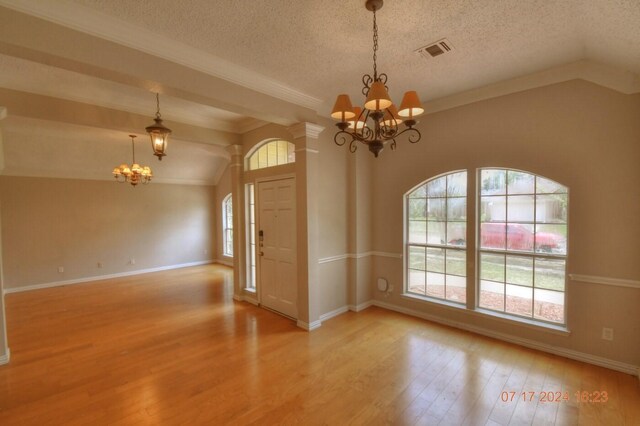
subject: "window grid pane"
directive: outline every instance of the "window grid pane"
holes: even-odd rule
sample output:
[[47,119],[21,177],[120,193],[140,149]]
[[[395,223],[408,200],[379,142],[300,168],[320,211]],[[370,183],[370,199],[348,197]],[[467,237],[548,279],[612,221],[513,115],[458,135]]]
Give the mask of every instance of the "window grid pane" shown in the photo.
[[254,184],[246,184],[248,203],[248,210],[247,221],[249,240],[248,248],[249,252],[249,258],[247,274],[248,274],[247,281],[247,287],[253,289],[256,287],[256,249],[255,226],[255,201]]
[[225,197],[223,201],[222,207],[223,245],[223,254],[227,256],[233,256],[233,215],[232,200],[231,193]]
[[284,140],[276,140],[265,143],[261,146],[249,157],[248,166],[249,170],[254,170],[286,164],[295,162],[295,146],[294,144]]
[[438,177],[422,184],[406,195],[406,205],[407,275],[406,291],[411,294],[415,294],[462,304],[466,303],[466,202],[467,174],[465,170]]
[[565,289],[568,193],[567,188],[553,181],[524,172],[498,169],[481,169],[479,175],[480,180],[479,189],[480,215],[479,219],[479,271],[478,306],[512,315],[554,323],[564,324]]

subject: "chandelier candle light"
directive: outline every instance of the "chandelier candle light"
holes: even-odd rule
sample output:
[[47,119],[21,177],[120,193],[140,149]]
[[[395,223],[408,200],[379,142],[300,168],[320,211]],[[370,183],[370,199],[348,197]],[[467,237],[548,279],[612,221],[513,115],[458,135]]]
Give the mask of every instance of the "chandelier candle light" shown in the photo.
[[[390,99],[386,85],[387,75],[383,73],[378,74],[377,69],[378,29],[376,21],[376,11],[381,9],[383,5],[383,0],[366,0],[366,8],[373,13],[373,77],[366,73],[362,78],[363,86],[362,93],[366,98],[364,109],[354,108],[348,95],[343,93],[338,96],[332,111],[331,117],[340,121],[336,125],[340,130],[334,135],[334,142],[342,147],[348,140],[350,152],[355,152],[357,148],[357,142],[365,143],[376,158],[384,147],[385,142],[391,141],[390,146],[393,151],[397,147],[395,138],[405,133],[409,133],[408,140],[412,143],[418,142],[421,138],[420,132],[413,127],[417,124],[415,117],[425,112],[415,91],[407,91],[404,96],[398,111]],[[407,127],[402,130],[398,129],[401,122]]]
[[150,137],[154,154],[161,162],[162,157],[166,155],[165,152],[171,130],[163,125],[162,122],[159,106],[159,94],[156,93],[157,108],[156,117],[154,120],[155,123],[145,128]]
[[129,182],[132,186],[136,186],[139,183],[148,184],[153,176],[151,169],[147,166],[140,166],[135,160],[135,145],[134,143],[135,135],[128,135],[131,137],[132,145],[132,165],[130,166],[125,163],[122,164],[118,167],[114,168],[112,173],[117,181],[121,183]]

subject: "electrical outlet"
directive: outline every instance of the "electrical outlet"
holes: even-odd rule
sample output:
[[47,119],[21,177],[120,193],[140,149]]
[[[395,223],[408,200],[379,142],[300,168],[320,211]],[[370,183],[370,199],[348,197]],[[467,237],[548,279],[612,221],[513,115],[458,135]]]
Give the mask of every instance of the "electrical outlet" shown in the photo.
[[135,258],[131,258],[129,263],[132,265],[135,265],[136,262]]
[[98,268],[102,268],[103,267],[103,263],[101,262],[97,262],[97,266]]
[[64,268],[63,266],[59,266],[58,268],[58,272],[60,273],[64,273]]
[[602,339],[605,340],[609,341],[613,341],[614,337],[614,332],[612,328],[606,328],[606,327],[602,329]]

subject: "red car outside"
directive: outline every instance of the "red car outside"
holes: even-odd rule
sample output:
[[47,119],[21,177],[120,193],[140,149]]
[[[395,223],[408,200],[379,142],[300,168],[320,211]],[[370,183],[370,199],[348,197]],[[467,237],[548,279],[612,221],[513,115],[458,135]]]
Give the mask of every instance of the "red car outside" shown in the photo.
[[506,248],[512,250],[532,251],[535,245],[536,251],[551,251],[559,247],[561,239],[558,235],[545,232],[539,232],[535,235],[532,229],[525,225],[521,224],[489,223],[481,223],[481,247],[486,248],[505,249],[505,237],[507,243]]

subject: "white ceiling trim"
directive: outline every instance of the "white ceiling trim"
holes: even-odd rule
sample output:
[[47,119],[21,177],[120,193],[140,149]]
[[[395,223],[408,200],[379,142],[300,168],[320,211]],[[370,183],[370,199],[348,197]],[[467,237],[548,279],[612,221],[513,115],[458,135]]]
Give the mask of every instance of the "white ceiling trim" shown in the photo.
[[[78,93],[62,92],[42,86],[28,86],[13,86],[5,88],[59,99],[102,107],[149,117],[150,125],[155,114],[149,107],[149,105],[135,105],[131,102],[126,103],[118,102],[107,102],[94,97],[84,96]],[[238,134],[242,132],[238,124],[221,120],[202,114],[198,114],[191,111],[187,114],[179,113],[174,108],[170,114],[163,114],[164,121],[173,121],[200,127]]]
[[425,111],[429,114],[465,105],[484,100],[519,92],[576,79],[582,79],[617,91],[626,94],[640,93],[640,76],[631,72],[586,60],[582,60],[525,76],[474,89],[424,103]]
[[299,91],[285,84],[197,49],[191,46],[154,33],[142,28],[66,0],[0,0],[0,5],[70,28],[147,53],[236,84],[315,111],[321,107],[322,100]]
[[240,123],[236,127],[237,133],[243,134],[269,124],[268,122],[254,118],[250,118]]
[[[104,176],[84,176],[78,179],[78,176],[70,173],[44,172],[40,170],[34,170],[32,171],[0,171],[0,176],[26,177],[30,177],[56,179],[69,179],[78,180],[101,181],[109,181],[118,184],[113,177],[108,174],[104,174]],[[210,180],[190,179],[164,178],[158,178],[154,177],[149,185],[155,184],[177,184],[184,185],[207,186],[215,186],[221,177],[216,177],[215,181]],[[222,171],[220,176],[224,173],[225,167],[221,167]]]

